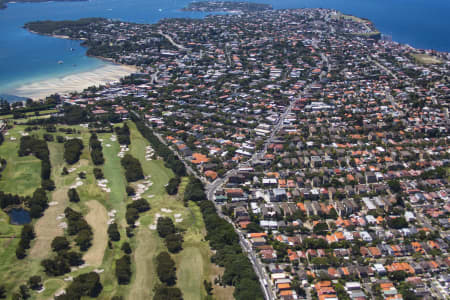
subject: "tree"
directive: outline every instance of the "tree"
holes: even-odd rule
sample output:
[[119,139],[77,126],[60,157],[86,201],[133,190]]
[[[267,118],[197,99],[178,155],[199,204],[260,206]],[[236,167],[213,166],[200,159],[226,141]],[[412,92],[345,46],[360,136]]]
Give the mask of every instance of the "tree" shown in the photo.
[[67,289],[66,293],[67,299],[79,299],[84,296],[87,296],[92,298],[96,298],[101,292],[103,288],[100,281],[100,276],[94,272],[82,274],[75,278],[72,283]]
[[26,252],[24,248],[20,246],[16,248],[16,256],[18,259],[22,259],[26,257]]
[[165,238],[165,243],[170,253],[177,253],[182,250],[183,236],[182,238],[181,234],[173,233],[172,234],[168,234]]
[[389,180],[388,183],[389,187],[393,193],[398,193],[402,191],[400,183],[398,179],[393,179],[395,180]]
[[80,231],[75,239],[76,244],[79,246],[81,251],[85,251],[90,248],[92,239],[92,235],[93,235],[91,230],[84,229]]
[[99,180],[104,178],[104,175],[102,169],[98,168],[94,168],[93,171],[95,179]]
[[127,195],[130,196],[134,196],[135,194],[135,189],[133,187],[129,186],[127,186],[126,189]]
[[116,261],[116,276],[119,284],[123,285],[129,283],[131,278],[131,260],[129,255],[125,255],[121,258],[117,260]]
[[76,189],[74,188],[70,188],[68,191],[68,196],[70,201],[76,203],[78,203],[80,200],[80,198],[78,194]]
[[80,156],[83,149],[84,148],[83,143],[80,139],[74,138],[76,139],[71,139],[65,142],[64,145],[64,157],[65,161],[69,164],[73,164],[79,161]]
[[28,299],[30,297],[29,288],[25,285],[21,285],[19,288],[21,299]]
[[132,251],[130,244],[128,242],[124,242],[122,245],[121,249],[124,253],[129,255],[130,253],[131,255]]
[[51,246],[54,252],[58,252],[63,250],[67,250],[70,249],[70,245],[69,242],[66,237],[62,236],[59,236],[54,238],[51,244]]
[[120,232],[118,231],[118,227],[116,223],[111,223],[113,224],[110,224],[107,231],[110,239],[113,241],[119,241],[120,239]]
[[128,207],[126,213],[126,220],[128,225],[133,226],[139,217],[139,212],[136,208],[130,207]]
[[409,276],[408,275],[405,271],[394,271],[388,274],[390,279],[394,281],[400,282],[404,281],[405,278]]
[[171,218],[167,217],[159,217],[157,223],[157,230],[160,237],[165,238],[167,235],[172,234],[176,232],[175,227]]
[[121,159],[121,163],[125,170],[125,175],[128,182],[132,182],[137,181],[144,178],[142,167],[138,159],[135,158],[129,154],[127,154]]
[[6,288],[2,285],[0,285],[0,299],[2,299],[6,298]]
[[174,287],[169,287],[162,285],[156,288],[155,294],[153,298],[155,300],[181,300],[183,299],[181,291],[178,288]]
[[175,284],[176,282],[176,272],[175,263],[167,252],[162,252],[156,257],[157,263],[157,274],[161,282],[162,282],[170,286]]
[[132,202],[132,203],[127,205],[127,209],[130,208],[134,208],[140,213],[150,210],[150,206],[147,200],[141,198],[137,200]]
[[173,195],[177,194],[178,190],[178,187],[181,182],[180,176],[179,178],[178,176],[170,179],[168,184],[166,187],[166,191],[169,195]]
[[42,280],[40,276],[33,276],[29,278],[28,283],[28,284],[32,290],[40,290],[42,287]]
[[408,227],[408,223],[404,217],[398,217],[394,218],[388,218],[388,225],[392,228],[396,229],[400,229],[403,228]]
[[316,224],[313,228],[313,232],[316,234],[322,234],[327,231],[328,231],[328,226],[327,224],[323,222],[320,222]]

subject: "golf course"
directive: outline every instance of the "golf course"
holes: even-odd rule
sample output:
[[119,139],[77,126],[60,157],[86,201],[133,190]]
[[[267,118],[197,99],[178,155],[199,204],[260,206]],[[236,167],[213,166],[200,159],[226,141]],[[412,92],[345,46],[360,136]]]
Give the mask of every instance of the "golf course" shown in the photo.
[[[153,299],[156,287],[161,284],[156,272],[156,257],[160,252],[168,251],[165,242],[158,234],[156,226],[159,217],[169,217],[183,237],[182,250],[171,255],[176,265],[176,287],[181,290],[184,300],[220,299],[232,299],[233,287],[223,287],[213,284],[212,298],[208,296],[204,286],[205,281],[214,283],[214,279],[223,273],[222,269],[210,262],[211,252],[208,241],[205,241],[206,230],[199,207],[194,202],[183,203],[184,190],[189,181],[188,177],[182,177],[177,194],[169,196],[165,187],[175,175],[152,151],[151,145],[140,133],[133,122],[126,121],[129,131],[130,145],[120,145],[115,131],[97,131],[96,135],[101,144],[104,164],[94,165],[90,150],[90,140],[95,128],[90,128],[86,125],[56,125],[56,130],[50,132],[43,126],[29,126],[10,123],[10,127],[3,131],[4,141],[0,148],[0,157],[8,162],[1,173],[0,191],[24,197],[33,195],[34,191],[41,187],[41,161],[33,155],[19,156],[20,139],[25,136],[32,136],[41,140],[46,136],[51,166],[51,179],[54,183],[54,189],[47,192],[48,206],[41,217],[31,219],[35,235],[24,259],[17,259],[16,254],[23,225],[12,225],[6,211],[0,211],[0,284],[4,287],[8,299],[29,285],[29,278],[38,275],[43,283],[39,289],[28,289],[29,299],[50,299],[65,292],[78,275],[94,272],[100,276],[101,290],[96,299]],[[41,262],[55,257],[53,240],[57,237],[66,237],[72,250],[78,249],[78,240],[69,234],[66,224],[67,207],[81,214],[93,234],[88,249],[81,251],[83,264],[70,268],[70,272],[57,276],[48,275]],[[124,243],[131,245],[131,278],[128,284],[119,284],[116,274],[116,263],[124,254]],[[144,178],[129,183],[121,160],[124,155],[130,155],[138,160],[142,168]],[[81,139],[83,147],[77,161],[72,164],[66,163],[65,146],[60,137],[66,141],[72,139]],[[148,201],[150,209],[140,213],[137,221],[131,226],[127,222],[127,207],[139,198]],[[114,222],[121,238],[111,242],[108,227]],[[79,202],[70,201],[68,193],[73,188],[79,196]],[[94,176],[94,169],[100,169],[104,178],[100,179]],[[128,189],[134,190],[136,194],[129,194]],[[114,127],[123,127],[123,122]],[[85,295],[82,299],[91,299]]]

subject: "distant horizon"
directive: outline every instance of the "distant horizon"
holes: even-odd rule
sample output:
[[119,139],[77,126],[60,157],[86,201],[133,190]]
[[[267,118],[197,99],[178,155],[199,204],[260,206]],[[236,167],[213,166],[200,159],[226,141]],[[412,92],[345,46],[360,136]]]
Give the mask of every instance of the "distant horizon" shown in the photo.
[[[48,20],[77,19],[85,17],[102,17],[140,23],[154,23],[164,18],[175,18],[180,17],[201,18],[211,13],[194,13],[181,11],[191,0],[171,0],[161,3],[138,0],[128,1],[126,7],[120,2],[111,2],[107,0],[98,0],[86,2],[63,2],[17,3],[10,4],[6,10],[0,10],[0,43],[9,46],[0,48],[0,93],[7,93],[22,85],[57,77],[61,77],[94,70],[108,63],[85,56],[86,49],[80,46],[80,41],[69,41],[33,34],[22,28],[25,22],[40,20]],[[450,1],[438,0],[431,5],[423,0],[369,0],[362,2],[358,0],[284,0],[280,1],[268,0],[255,1],[250,2],[271,4],[274,9],[303,8],[319,7],[339,10],[344,13],[369,19],[382,34],[392,37],[393,41],[423,49],[431,49],[450,52],[450,40],[443,38],[450,35],[450,19],[444,16],[450,9]],[[59,61],[64,61],[63,65],[56,64]],[[75,47],[75,51],[68,50]]]

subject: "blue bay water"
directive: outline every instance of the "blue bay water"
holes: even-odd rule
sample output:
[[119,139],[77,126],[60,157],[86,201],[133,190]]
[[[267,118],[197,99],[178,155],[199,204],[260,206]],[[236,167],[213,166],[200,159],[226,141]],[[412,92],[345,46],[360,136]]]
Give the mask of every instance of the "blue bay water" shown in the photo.
[[[40,80],[92,70],[108,63],[85,55],[86,49],[80,46],[80,42],[36,35],[21,28],[26,22],[38,20],[57,20],[76,19],[84,17],[104,17],[140,23],[154,23],[163,18],[185,17],[200,18],[206,14],[182,12],[179,10],[188,4],[190,0],[168,0],[164,1],[150,0],[93,0],[85,2],[11,3],[6,10],[0,10],[0,93],[5,93],[20,85]],[[447,15],[450,11],[450,1],[445,0],[284,0],[254,0],[257,2],[273,4],[274,8],[291,8],[316,7],[337,9],[345,13],[367,18],[373,21],[381,32],[392,36],[393,40],[420,48],[450,51],[450,19]],[[64,60],[63,64],[57,63]]]

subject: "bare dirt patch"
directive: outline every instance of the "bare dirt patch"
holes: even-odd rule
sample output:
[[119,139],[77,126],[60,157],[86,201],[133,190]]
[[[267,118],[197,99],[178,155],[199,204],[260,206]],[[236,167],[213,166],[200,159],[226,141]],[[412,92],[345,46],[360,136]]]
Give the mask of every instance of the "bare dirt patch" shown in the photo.
[[108,217],[106,208],[96,200],[92,200],[85,203],[89,209],[89,213],[84,217],[93,230],[93,240],[92,245],[87,252],[83,257],[86,263],[91,266],[100,266],[103,260],[104,253],[107,246],[108,239],[107,232],[107,227]]
[[233,299],[234,288],[233,286],[229,286],[223,287],[214,283],[214,281],[218,276],[222,276],[224,272],[224,268],[222,268],[214,264],[211,264],[211,275],[210,280],[213,284],[213,294],[215,299],[220,300],[224,300]]

